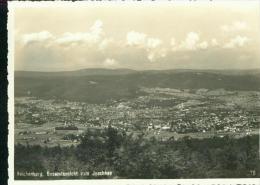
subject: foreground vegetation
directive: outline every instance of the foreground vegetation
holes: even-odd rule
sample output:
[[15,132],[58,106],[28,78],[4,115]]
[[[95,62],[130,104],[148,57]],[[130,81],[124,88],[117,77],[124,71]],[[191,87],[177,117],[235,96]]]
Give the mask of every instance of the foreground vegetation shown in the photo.
[[[24,145],[19,144],[15,146],[15,172],[44,172],[49,171],[53,172],[68,171],[89,171],[90,175],[86,177],[42,177],[41,179],[45,179],[100,178],[139,178],[143,179],[154,178],[235,178],[260,177],[259,172],[259,160],[258,156],[259,142],[258,135],[244,137],[237,139],[226,136],[223,138],[217,138],[193,139],[186,137],[176,141],[172,138],[167,141],[160,141],[154,138],[147,139],[142,133],[138,135],[134,134],[129,135],[123,132],[110,127],[108,129],[102,130],[88,130],[81,138],[79,146],[63,147],[58,146],[52,147],[32,146],[28,144]],[[94,171],[112,171],[112,176],[103,176],[93,177],[90,173]],[[38,177],[24,177],[16,176],[16,179],[40,179]]]

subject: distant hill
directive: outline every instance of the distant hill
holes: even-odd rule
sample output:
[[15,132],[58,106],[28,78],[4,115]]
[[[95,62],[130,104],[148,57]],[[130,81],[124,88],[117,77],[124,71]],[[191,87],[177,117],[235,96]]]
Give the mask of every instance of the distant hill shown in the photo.
[[161,70],[148,70],[140,71],[129,69],[122,68],[116,69],[95,68],[89,68],[85,69],[70,71],[66,71],[48,72],[28,71],[15,71],[15,77],[31,77],[38,76],[36,77],[43,76],[81,76],[102,75],[118,75],[133,74],[137,73],[154,74],[163,74],[182,73],[186,72],[199,73],[213,73],[217,74],[234,75],[260,75],[260,69],[237,70],[210,70],[212,69],[205,70],[195,69],[197,70],[191,69],[181,69]]
[[100,75],[120,75],[136,73],[136,71],[135,70],[127,69],[113,69],[95,68],[87,68],[89,69],[84,69],[72,71],[67,71],[49,72],[23,71],[15,71],[15,77],[31,77],[48,76],[81,76]]
[[199,89],[204,88],[212,90],[215,89],[238,90],[249,90],[260,91],[260,74],[258,70],[251,70],[242,71],[238,70],[228,71],[206,70],[169,70],[137,71],[125,69],[86,69],[84,70],[66,72],[15,72],[15,96],[26,96],[29,94],[33,96],[44,98],[55,98],[79,101],[84,101],[92,103],[103,103],[110,99],[132,98],[144,93],[140,91],[140,87],[146,87],[151,88],[156,87],[182,89]]

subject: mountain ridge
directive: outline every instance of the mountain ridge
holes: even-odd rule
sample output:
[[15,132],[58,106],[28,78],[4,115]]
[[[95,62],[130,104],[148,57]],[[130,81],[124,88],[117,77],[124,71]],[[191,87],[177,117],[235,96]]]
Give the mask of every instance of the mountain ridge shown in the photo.
[[229,75],[260,75],[260,69],[178,69],[156,70],[137,70],[125,68],[110,69],[106,68],[87,68],[83,69],[67,71],[26,71],[18,70],[13,73],[15,73],[15,77],[21,77],[42,76],[81,76],[102,75],[126,75],[130,74],[149,73],[153,74],[164,73],[182,73],[186,72],[205,73],[213,73]]

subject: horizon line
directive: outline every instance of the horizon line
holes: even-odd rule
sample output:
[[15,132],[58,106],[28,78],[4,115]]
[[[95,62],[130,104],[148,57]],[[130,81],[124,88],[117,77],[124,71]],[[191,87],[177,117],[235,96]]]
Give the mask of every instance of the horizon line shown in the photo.
[[239,68],[227,69],[223,69],[217,68],[219,69],[209,68],[208,69],[202,68],[180,68],[162,69],[145,69],[141,70],[128,68],[96,68],[92,67],[94,68],[85,68],[70,70],[51,71],[47,71],[29,70],[14,70],[14,72],[40,72],[47,73],[64,72],[72,72],[84,70],[111,70],[109,71],[118,70],[129,70],[138,72],[145,71],[161,71],[178,70],[192,70],[196,71],[200,70],[205,71],[226,71],[230,70],[235,71],[245,71],[256,70],[260,70],[260,68],[253,68],[243,69]]

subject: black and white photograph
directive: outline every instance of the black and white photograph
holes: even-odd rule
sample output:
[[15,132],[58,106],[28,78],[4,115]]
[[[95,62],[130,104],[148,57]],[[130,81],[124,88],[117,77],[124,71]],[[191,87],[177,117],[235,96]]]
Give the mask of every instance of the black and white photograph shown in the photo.
[[259,152],[260,96],[260,1],[194,1],[108,2],[43,2],[24,2],[10,3],[8,24],[9,28],[9,72],[9,134],[12,139],[9,144],[11,159],[11,178],[20,182],[24,181],[81,180],[85,182],[91,180],[103,180],[144,179],[256,179],[260,177]]

